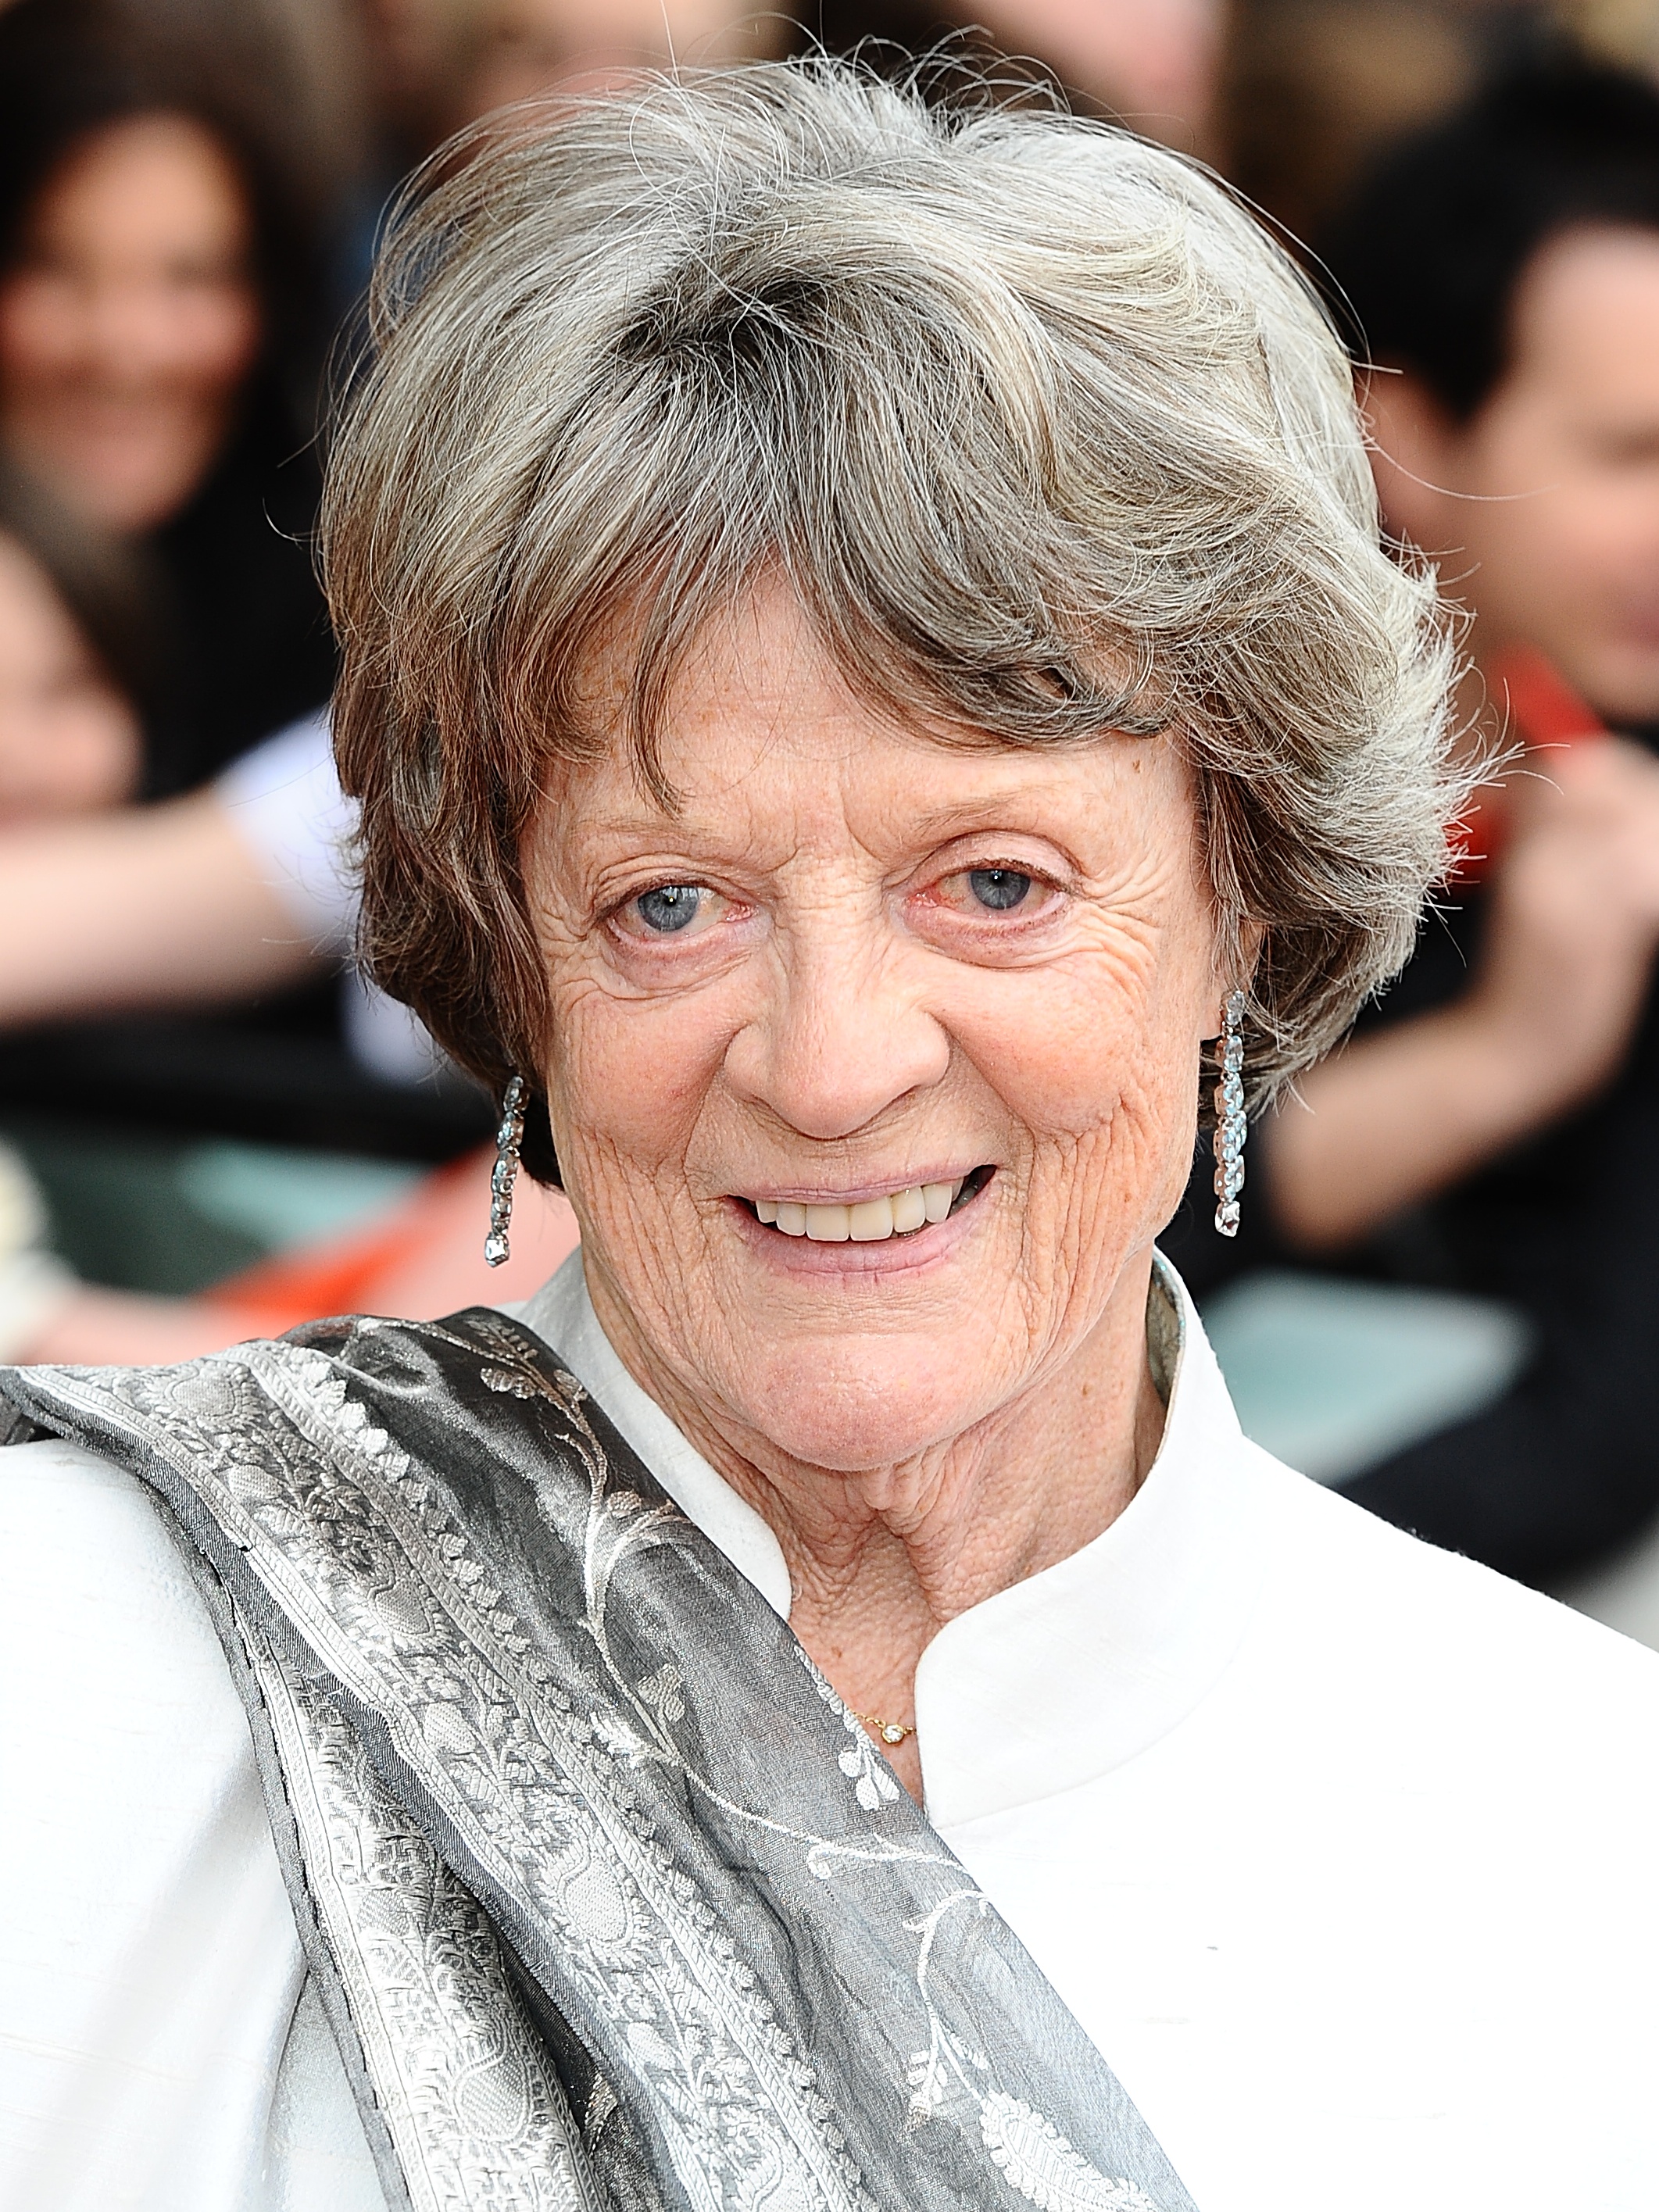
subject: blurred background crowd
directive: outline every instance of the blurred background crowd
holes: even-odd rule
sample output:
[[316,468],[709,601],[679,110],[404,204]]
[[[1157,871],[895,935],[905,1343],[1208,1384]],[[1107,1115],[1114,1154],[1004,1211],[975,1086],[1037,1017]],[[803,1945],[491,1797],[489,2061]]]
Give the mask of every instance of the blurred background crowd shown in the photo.
[[575,1242],[563,1201],[524,1187],[508,1268],[483,1266],[492,1108],[352,966],[351,820],[327,757],[332,647],[311,559],[325,392],[358,331],[377,221],[403,174],[462,126],[556,88],[612,88],[641,68],[829,48],[961,100],[986,79],[1060,85],[1082,111],[1123,121],[1219,168],[1280,230],[1327,296],[1354,352],[1387,524],[1404,557],[1434,559],[1466,622],[1465,742],[1503,754],[1406,975],[1255,1138],[1243,1235],[1215,1239],[1204,1164],[1165,1243],[1198,1294],[1249,1432],[1319,1481],[1659,1642],[1659,0],[811,0],[762,12],[724,0],[5,0],[0,6],[0,1358],[172,1358],[348,1308],[420,1316],[529,1291]]

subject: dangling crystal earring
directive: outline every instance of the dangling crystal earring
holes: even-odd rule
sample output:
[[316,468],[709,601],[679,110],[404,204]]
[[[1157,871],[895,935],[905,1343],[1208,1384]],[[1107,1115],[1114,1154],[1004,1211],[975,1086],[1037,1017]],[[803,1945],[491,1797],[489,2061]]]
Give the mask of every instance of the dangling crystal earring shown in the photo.
[[1226,1000],[1220,1065],[1223,1079],[1214,1087],[1214,1189],[1218,1202],[1213,1224],[1219,1234],[1229,1238],[1237,1236],[1240,1224],[1240,1196],[1245,1179],[1243,1155],[1247,1134],[1243,1078],[1243,1047],[1241,1029],[1245,1006],[1244,993],[1235,989]]
[[510,1256],[509,1230],[524,1128],[526,1086],[523,1078],[516,1074],[510,1080],[503,1097],[501,1118],[496,1136],[496,1158],[492,1172],[489,1226],[483,1249],[486,1263],[493,1268],[505,1263]]

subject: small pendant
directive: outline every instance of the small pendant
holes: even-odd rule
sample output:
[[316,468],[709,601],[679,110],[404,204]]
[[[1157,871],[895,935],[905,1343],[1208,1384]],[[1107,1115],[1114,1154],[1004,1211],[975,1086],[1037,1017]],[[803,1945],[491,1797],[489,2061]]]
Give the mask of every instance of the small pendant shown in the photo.
[[874,1734],[879,1741],[890,1747],[896,1747],[917,1732],[915,1725],[882,1718],[849,1707],[848,1711],[852,1717]]

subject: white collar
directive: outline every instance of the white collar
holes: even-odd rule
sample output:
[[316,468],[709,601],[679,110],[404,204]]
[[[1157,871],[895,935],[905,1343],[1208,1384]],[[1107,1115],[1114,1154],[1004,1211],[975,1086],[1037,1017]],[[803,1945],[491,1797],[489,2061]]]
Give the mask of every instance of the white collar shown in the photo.
[[[929,1817],[946,1829],[1076,1787],[1130,1759],[1176,1727],[1219,1678],[1243,1638],[1263,1582],[1267,1536],[1253,1458],[1185,1285],[1159,1255],[1149,1314],[1156,1325],[1160,1305],[1171,1326],[1151,1331],[1154,1364],[1168,1381],[1168,1405],[1161,1447],[1135,1498],[1101,1535],[1067,1559],[994,1595],[945,1625],[921,1656],[915,1688]],[[602,1330],[587,1294],[579,1249],[519,1314],[564,1360],[683,1510],[787,1619],[792,1594],[787,1565],[773,1530],[696,1451],[629,1374]]]
[[549,1344],[599,1403],[613,1425],[671,1497],[786,1620],[793,1595],[787,1568],[777,1539],[765,1520],[714,1471],[632,1377],[603,1331],[587,1291],[579,1246],[538,1292],[515,1310],[519,1318]]
[[1152,1300],[1166,1299],[1174,1323],[1164,1438],[1136,1497],[1099,1536],[1066,1559],[1002,1591],[946,1624],[922,1654],[915,1680],[916,1714],[930,1818],[947,1828],[1079,1787],[1135,1757],[1185,1719],[1219,1678],[1243,1640],[1263,1583],[1267,1537],[1254,1449],[1244,1439],[1219,1369],[1184,1284],[1158,1255]]

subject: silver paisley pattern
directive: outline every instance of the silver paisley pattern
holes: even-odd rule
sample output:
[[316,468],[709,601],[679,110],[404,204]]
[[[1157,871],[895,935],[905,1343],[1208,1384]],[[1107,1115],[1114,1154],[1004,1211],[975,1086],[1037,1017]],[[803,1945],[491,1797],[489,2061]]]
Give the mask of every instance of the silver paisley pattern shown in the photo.
[[562,2086],[509,1977],[494,1926],[375,1773],[325,1677],[256,1645],[248,1622],[237,1623],[272,1729],[312,1902],[410,2201],[422,2212],[600,2209]]
[[558,2208],[560,2212],[927,2212],[1032,2204],[1073,2212],[1191,2212],[1190,2199],[1121,2087],[781,1621],[665,1496],[538,1339],[499,1315],[477,1310],[442,1323],[336,1322],[170,1370],[0,1371],[0,1388],[34,1420],[126,1464],[159,1491],[202,1563],[252,1721],[299,1917],[391,2188],[412,2208]]

